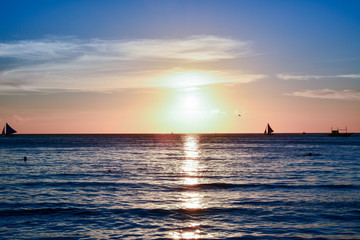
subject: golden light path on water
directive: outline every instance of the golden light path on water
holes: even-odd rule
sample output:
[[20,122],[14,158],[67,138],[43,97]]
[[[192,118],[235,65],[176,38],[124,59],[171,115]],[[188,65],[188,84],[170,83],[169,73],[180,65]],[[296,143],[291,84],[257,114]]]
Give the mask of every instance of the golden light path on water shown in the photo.
[[[189,187],[193,187],[193,189],[186,191],[181,192],[179,199],[180,203],[179,207],[187,213],[195,212],[206,208],[206,205],[204,201],[204,195],[200,192],[196,190],[196,185],[199,185],[199,180],[201,167],[199,161],[199,157],[200,153],[198,136],[194,135],[188,135],[184,137],[184,144],[183,148],[185,157],[180,170],[183,177],[181,180],[181,185]],[[192,219],[185,223],[184,230],[179,230],[175,231],[170,234],[173,239],[199,239],[204,237],[209,238],[210,236],[206,234],[201,231],[201,221],[197,221],[196,219]]]

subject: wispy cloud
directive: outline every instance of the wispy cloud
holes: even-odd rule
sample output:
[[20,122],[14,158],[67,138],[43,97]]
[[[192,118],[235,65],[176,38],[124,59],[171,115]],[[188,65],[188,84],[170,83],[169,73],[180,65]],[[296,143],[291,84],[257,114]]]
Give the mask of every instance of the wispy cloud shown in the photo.
[[25,59],[33,61],[42,60],[46,60],[66,57],[71,56],[77,53],[80,54],[82,46],[74,42],[63,40],[44,40],[34,41],[28,40],[30,41],[21,41],[6,43],[0,43],[0,57],[11,57],[21,59]]
[[224,83],[233,85],[239,83],[248,83],[256,81],[262,79],[266,77],[266,75],[260,74],[247,74],[242,72],[238,70],[228,70],[224,71],[220,70],[189,70],[181,68],[175,68],[167,71],[161,76],[157,76],[153,81],[157,81],[159,85],[174,88],[185,88],[194,87],[202,85]]
[[275,76],[279,79],[284,80],[303,80],[318,79],[337,78],[345,78],[360,79],[360,74],[353,74],[335,75],[300,75],[282,74],[278,74]]
[[22,41],[7,43],[0,43],[0,57],[14,57],[32,60],[45,60],[61,58],[71,58],[80,56],[85,57],[103,57],[111,59],[130,60],[151,58],[198,60],[206,61],[213,60],[234,58],[239,56],[248,55],[250,51],[248,42],[239,41],[231,39],[212,36],[193,36],[182,39],[150,39],[128,40],[102,40],[96,39],[85,41],[71,38],[42,40],[34,41]]
[[[4,87],[3,92],[16,89],[27,90],[58,89],[71,90],[76,89],[101,91],[105,89],[115,89],[127,87],[150,87],[157,84],[153,77],[174,68],[178,64],[189,62],[200,62],[204,64],[210,62],[249,56],[253,54],[249,42],[214,36],[193,36],[188,38],[178,39],[148,39],[126,40],[102,40],[96,39],[87,41],[71,38],[52,38],[45,40],[37,40],[0,43],[0,58],[2,62],[7,61],[13,63],[2,66],[0,73],[0,84]],[[238,80],[241,82],[241,75]]]
[[302,97],[313,98],[330,99],[334,99],[355,100],[360,100],[360,91],[353,90],[349,89],[342,90],[322,89],[318,90],[311,90],[299,91],[286,94],[286,95],[293,96]]
[[113,48],[117,50],[121,54],[133,59],[155,58],[178,59],[201,61],[209,61],[223,59],[229,59],[250,54],[249,43],[247,42],[242,42],[230,39],[211,36],[195,36],[183,39],[167,40],[140,40],[118,43],[115,42]]

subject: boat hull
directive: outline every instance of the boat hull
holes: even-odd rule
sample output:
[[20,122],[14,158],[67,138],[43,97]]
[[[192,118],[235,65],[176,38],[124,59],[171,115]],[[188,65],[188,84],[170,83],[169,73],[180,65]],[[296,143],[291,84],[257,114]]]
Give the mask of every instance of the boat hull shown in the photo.
[[327,136],[334,137],[349,137],[353,134],[351,133],[331,133]]

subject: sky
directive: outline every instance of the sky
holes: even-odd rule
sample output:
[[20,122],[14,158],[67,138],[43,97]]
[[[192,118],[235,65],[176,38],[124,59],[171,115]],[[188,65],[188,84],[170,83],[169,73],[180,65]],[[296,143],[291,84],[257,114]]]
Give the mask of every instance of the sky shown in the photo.
[[0,125],[8,123],[20,133],[259,133],[263,132],[268,122],[276,133],[329,132],[333,128],[346,128],[351,132],[360,132],[360,0],[305,0],[297,1],[271,0],[54,0],[0,0]]

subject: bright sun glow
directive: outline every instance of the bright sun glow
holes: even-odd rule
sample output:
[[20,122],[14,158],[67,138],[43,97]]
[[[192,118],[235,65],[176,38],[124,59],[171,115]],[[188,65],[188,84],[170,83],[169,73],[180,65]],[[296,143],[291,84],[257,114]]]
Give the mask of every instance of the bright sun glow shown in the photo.
[[206,109],[205,103],[202,100],[200,96],[195,94],[196,93],[193,93],[182,97],[179,101],[179,109],[183,119],[191,119],[193,120],[200,117],[204,112]]
[[178,92],[174,102],[172,104],[169,111],[171,117],[170,122],[174,124],[177,128],[177,129],[181,128],[185,132],[197,132],[199,128],[205,126],[209,121],[208,117],[211,115],[212,111],[211,104],[208,99],[204,92],[195,90],[193,91]]
[[185,72],[177,72],[172,75],[168,75],[166,79],[162,79],[167,83],[166,85],[172,89],[172,93],[170,97],[171,101],[168,102],[166,111],[167,115],[167,122],[170,132],[179,132],[192,133],[209,132],[209,129],[213,129],[214,124],[220,115],[224,113],[224,111],[219,110],[219,98],[213,95],[213,89],[208,84],[220,82],[215,80],[215,76],[201,71],[187,71]]
[[179,94],[175,103],[171,111],[172,118],[174,123],[176,122],[178,126],[184,128],[186,132],[196,132],[199,125],[202,121],[204,123],[209,112],[210,107],[207,104],[206,100],[203,95],[196,91],[192,91],[190,92],[183,92]]
[[183,101],[182,107],[186,110],[194,110],[198,108],[200,104],[199,98],[193,95],[188,95],[190,96],[186,96]]

